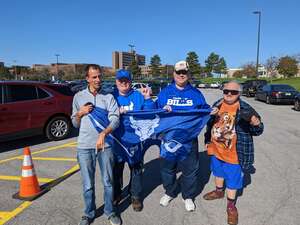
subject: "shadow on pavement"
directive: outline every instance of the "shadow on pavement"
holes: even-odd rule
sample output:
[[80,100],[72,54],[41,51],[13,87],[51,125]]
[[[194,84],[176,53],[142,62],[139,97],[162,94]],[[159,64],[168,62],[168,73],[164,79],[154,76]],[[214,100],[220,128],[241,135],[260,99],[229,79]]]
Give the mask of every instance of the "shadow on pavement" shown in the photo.
[[[28,137],[20,139],[12,140],[5,142],[0,142],[0,153],[18,149],[26,147],[40,144],[50,142],[45,136],[41,135],[38,136]],[[72,138],[78,136],[78,130],[76,129],[72,129],[71,133],[68,137],[68,138]]]
[[[143,199],[144,199],[149,195],[151,194],[154,189],[161,184],[160,171],[160,159],[153,159],[144,165],[143,182]],[[118,206],[118,210],[120,214],[121,213],[125,211],[130,205],[131,201],[128,189],[128,185],[123,189],[122,194],[122,200]]]

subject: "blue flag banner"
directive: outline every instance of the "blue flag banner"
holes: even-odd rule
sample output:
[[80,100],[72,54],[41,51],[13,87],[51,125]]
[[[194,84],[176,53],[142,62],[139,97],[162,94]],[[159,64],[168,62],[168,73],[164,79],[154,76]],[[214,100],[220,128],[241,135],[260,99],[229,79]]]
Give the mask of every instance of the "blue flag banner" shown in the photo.
[[[130,165],[140,161],[148,147],[158,142],[156,141],[161,139],[161,144],[160,153],[161,157],[171,160],[183,160],[191,149],[193,139],[197,138],[197,137],[209,119],[209,114],[212,109],[199,109],[184,111],[178,111],[166,112],[166,110],[159,109],[155,110],[131,111],[121,115],[119,128],[107,137],[106,141],[114,146],[113,149],[115,154],[121,159],[127,161]],[[109,124],[107,111],[96,106],[89,115],[90,120],[99,133],[109,125]]]

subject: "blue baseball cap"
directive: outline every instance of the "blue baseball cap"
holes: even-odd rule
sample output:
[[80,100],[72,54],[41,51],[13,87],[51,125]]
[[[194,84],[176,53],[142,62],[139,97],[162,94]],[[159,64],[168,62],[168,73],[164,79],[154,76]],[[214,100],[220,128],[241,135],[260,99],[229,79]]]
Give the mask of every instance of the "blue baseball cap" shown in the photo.
[[120,71],[119,69],[116,73],[116,79],[120,79],[125,78],[131,81],[131,73],[129,71],[122,69]]

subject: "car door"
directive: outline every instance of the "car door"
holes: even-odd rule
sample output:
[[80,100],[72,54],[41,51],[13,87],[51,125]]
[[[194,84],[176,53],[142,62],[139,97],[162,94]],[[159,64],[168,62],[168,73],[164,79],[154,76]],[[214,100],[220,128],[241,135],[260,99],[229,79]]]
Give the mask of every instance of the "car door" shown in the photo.
[[56,110],[55,98],[53,96],[50,92],[46,90],[41,87],[37,86],[36,88],[38,96],[36,100],[31,102],[32,108],[31,112],[30,113],[30,122],[31,128],[38,129],[42,129],[45,125],[46,121],[53,115],[55,114]]
[[37,99],[37,96],[35,87],[30,85],[14,84],[7,84],[3,86],[4,100],[2,105],[1,103],[0,112],[1,123],[0,130],[0,134],[16,134],[25,131],[30,128],[30,112],[32,108],[30,102]]
[[263,87],[262,93],[261,100],[266,101],[267,101],[267,97],[269,94],[271,87],[272,86],[266,85]]
[[263,87],[262,86],[258,86],[256,94],[256,99],[261,100],[262,93],[263,91],[262,92]]

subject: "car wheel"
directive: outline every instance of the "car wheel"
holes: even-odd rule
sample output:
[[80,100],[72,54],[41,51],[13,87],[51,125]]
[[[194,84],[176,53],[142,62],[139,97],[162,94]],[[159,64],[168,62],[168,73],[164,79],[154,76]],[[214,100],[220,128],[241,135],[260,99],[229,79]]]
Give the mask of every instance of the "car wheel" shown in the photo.
[[69,134],[71,130],[71,125],[70,120],[66,117],[62,116],[58,116],[53,118],[47,123],[45,130],[46,137],[50,140],[54,140],[55,141],[60,140],[66,138]]
[[297,98],[297,100],[295,100],[294,107],[295,110],[300,111],[300,102]]
[[268,95],[266,98],[266,102],[267,104],[271,104],[270,97]]

